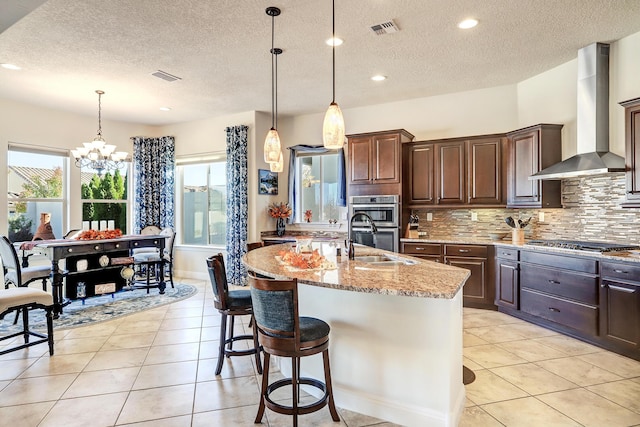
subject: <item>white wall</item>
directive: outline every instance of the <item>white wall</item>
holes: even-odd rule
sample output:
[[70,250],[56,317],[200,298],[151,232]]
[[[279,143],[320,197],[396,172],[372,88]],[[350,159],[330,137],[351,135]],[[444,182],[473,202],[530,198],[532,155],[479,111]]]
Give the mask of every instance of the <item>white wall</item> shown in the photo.
[[[553,123],[564,124],[562,132],[562,154],[563,160],[577,153],[576,117],[577,113],[577,58],[522,82],[517,85],[519,128],[538,123]],[[617,103],[640,96],[640,41],[640,32],[611,44],[610,59],[610,100],[609,105],[610,127],[610,151],[623,156],[625,152],[624,141],[624,109]]]

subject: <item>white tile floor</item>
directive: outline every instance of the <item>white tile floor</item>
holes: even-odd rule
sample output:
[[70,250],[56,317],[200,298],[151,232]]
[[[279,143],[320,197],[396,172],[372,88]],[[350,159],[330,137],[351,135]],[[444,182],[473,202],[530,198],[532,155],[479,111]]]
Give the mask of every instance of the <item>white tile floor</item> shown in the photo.
[[[197,286],[201,292],[187,300],[100,324],[56,332],[56,355],[50,359],[45,344],[0,356],[0,424],[14,427],[49,426],[143,426],[166,427],[201,426],[252,426],[257,409],[260,376],[256,374],[253,357],[227,358],[221,376],[214,376],[218,347],[219,315],[212,305],[210,285],[204,281],[182,280]],[[640,426],[640,363],[497,312],[464,309],[464,364],[475,372],[477,379],[467,387],[467,402],[460,426],[607,426]],[[341,422],[334,423],[325,407],[321,412],[301,417],[300,426],[390,427],[394,424],[340,409]],[[267,411],[262,424],[273,427],[291,425],[290,418]],[[235,325],[239,331],[247,328],[246,321]]]

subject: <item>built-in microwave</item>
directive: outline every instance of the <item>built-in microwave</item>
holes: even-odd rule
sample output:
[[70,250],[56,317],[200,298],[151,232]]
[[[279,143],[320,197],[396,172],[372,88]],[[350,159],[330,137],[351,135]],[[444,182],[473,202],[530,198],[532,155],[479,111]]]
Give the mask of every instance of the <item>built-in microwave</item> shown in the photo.
[[[354,196],[350,197],[349,210],[349,219],[357,212],[363,212],[370,216],[377,227],[400,227],[400,210],[399,199],[397,195],[387,195],[383,196]],[[367,226],[365,217],[358,217],[352,224],[353,227]]]

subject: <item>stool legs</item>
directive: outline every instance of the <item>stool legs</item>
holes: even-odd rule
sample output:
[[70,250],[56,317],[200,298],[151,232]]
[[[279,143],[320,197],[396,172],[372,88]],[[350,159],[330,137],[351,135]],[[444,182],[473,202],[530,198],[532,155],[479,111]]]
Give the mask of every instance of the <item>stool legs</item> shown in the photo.
[[220,335],[219,348],[219,352],[217,365],[215,375],[219,375],[221,372],[225,353],[224,349],[226,345],[226,337],[227,315],[223,313],[221,315]]
[[264,354],[264,368],[262,380],[261,393],[258,412],[255,419],[254,423],[261,423],[264,415],[265,407],[265,396],[267,393],[267,388],[269,384],[269,372],[270,354],[266,352]]
[[329,357],[329,353],[327,349],[322,352],[323,356],[325,379],[325,384],[327,389],[328,399],[329,399],[328,404],[331,415],[334,421],[339,421],[340,419],[336,409],[333,395],[331,379]]
[[53,323],[53,306],[46,308],[47,335],[48,337],[48,344],[50,356],[54,356],[54,346]]
[[[220,338],[218,360],[215,375],[219,375],[221,372],[224,360],[225,357],[229,357],[233,355],[244,355],[255,354],[256,368],[259,374],[263,374],[263,370],[260,355],[261,349],[259,345],[255,322],[253,322],[252,335],[244,335],[236,337],[234,335],[234,323],[235,316],[221,313]],[[254,349],[244,350],[233,350],[233,341],[240,339],[250,339],[253,338]],[[227,323],[229,323],[229,331],[227,336]],[[228,316],[231,317],[230,322],[226,321]]]
[[298,427],[298,415],[299,391],[299,358],[295,357],[291,357],[292,365],[292,372],[291,377],[292,389],[292,393],[293,427]]

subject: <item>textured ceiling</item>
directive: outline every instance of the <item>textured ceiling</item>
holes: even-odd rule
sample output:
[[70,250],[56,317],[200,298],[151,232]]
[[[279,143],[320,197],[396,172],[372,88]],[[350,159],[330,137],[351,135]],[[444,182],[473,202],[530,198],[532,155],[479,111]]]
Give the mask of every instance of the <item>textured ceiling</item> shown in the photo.
[[[104,118],[150,124],[168,124],[252,110],[271,111],[270,69],[271,19],[264,13],[267,6],[279,6],[283,13],[275,19],[275,44],[284,50],[278,61],[279,87],[279,115],[323,112],[331,101],[331,48],[324,43],[331,33],[331,2],[327,0],[281,0],[277,2],[252,0],[49,0],[0,34],[0,62],[21,65],[22,71],[0,70],[0,97],[94,116],[97,106],[96,88],[106,92],[102,100]],[[576,58],[578,49],[596,41],[611,42],[640,31],[640,1],[636,0],[368,0],[337,0],[336,5],[336,34],[346,41],[336,49],[336,99],[342,109],[515,83]],[[369,27],[393,19],[401,31],[378,36]],[[476,28],[464,32],[456,27],[457,22],[472,15],[481,22]],[[170,83],[150,75],[160,69],[183,79]],[[374,73],[389,76],[383,83],[369,80]],[[169,113],[157,110],[161,105],[173,108]]]

